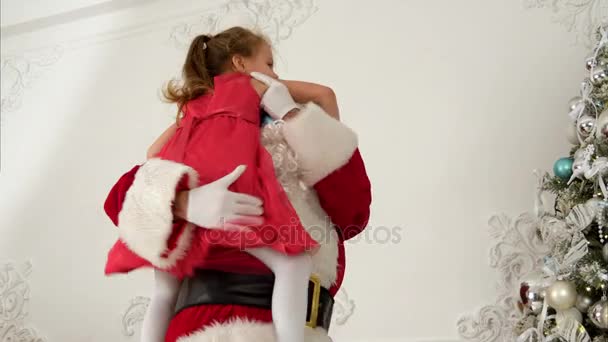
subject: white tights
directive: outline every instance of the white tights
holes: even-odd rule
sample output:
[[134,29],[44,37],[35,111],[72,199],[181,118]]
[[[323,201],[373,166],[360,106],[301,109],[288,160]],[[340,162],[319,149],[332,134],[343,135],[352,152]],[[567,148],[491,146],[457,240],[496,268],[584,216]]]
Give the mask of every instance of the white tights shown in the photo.
[[[305,253],[295,256],[287,256],[269,248],[263,248],[247,249],[246,251],[257,258],[273,271],[275,278],[272,301],[272,314],[276,337],[276,342],[304,342],[304,338],[308,291],[308,281],[312,271],[312,260],[309,254]],[[155,270],[154,274],[155,282],[154,292],[142,325],[141,342],[163,342],[170,319],[173,315],[180,285],[179,280],[166,272]]]
[[155,269],[154,274],[155,285],[153,294],[142,324],[141,338],[141,342],[164,342],[167,328],[172,317],[173,316],[180,285],[180,281],[171,274]]
[[308,286],[309,280],[312,270],[312,261],[311,257],[307,252],[296,256],[287,256],[269,248],[246,249],[246,251],[260,260],[273,271],[275,278],[272,300],[272,315],[276,336],[276,342],[304,342],[305,327],[308,298]]

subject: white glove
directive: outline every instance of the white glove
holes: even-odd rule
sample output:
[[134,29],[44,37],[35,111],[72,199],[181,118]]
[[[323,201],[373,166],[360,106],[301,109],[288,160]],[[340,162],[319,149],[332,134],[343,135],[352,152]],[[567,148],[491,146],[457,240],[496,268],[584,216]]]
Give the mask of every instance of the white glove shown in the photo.
[[289,112],[293,109],[300,107],[298,105],[294,100],[289,92],[288,88],[281,82],[269,76],[259,72],[251,72],[250,75],[257,80],[265,84],[269,87],[265,92],[262,97],[261,103],[262,107],[273,119],[277,120],[281,119]]
[[198,226],[211,229],[245,229],[244,225],[262,225],[263,219],[260,215],[263,213],[262,200],[256,197],[245,194],[232,192],[227,189],[233,182],[237,180],[246,169],[246,165],[239,165],[229,174],[211,183],[189,190],[186,218],[188,221]]

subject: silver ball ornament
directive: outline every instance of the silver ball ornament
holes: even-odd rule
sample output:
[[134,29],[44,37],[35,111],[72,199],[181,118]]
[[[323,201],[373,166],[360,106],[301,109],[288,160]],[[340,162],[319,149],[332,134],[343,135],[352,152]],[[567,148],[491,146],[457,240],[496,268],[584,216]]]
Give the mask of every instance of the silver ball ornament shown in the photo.
[[603,258],[607,263],[608,261],[608,243],[604,245],[602,250],[602,254]]
[[588,315],[591,321],[599,328],[604,329],[608,329],[608,301],[605,297],[591,306],[588,311]]
[[559,280],[550,285],[547,290],[546,299],[548,304],[555,309],[559,311],[568,309],[574,306],[576,302],[577,296],[576,286],[572,282],[563,280]]
[[581,312],[576,308],[571,308],[566,310],[558,311],[556,315],[556,322],[558,326],[563,324],[565,320],[570,319],[572,319],[580,323],[582,323],[583,319]]
[[522,304],[536,314],[540,314],[542,308],[545,295],[545,287],[534,279],[530,279],[521,283],[520,291],[520,295]]
[[546,295],[546,289],[549,284],[549,280],[545,278],[543,272],[532,272],[523,277],[520,288],[520,295],[522,304],[534,313],[538,315],[542,310],[542,309]]
[[599,67],[594,68],[591,74],[591,82],[594,84],[599,84],[607,80],[608,78],[608,68],[606,68],[601,66]]
[[583,115],[578,119],[577,124],[577,130],[580,135],[585,138],[589,136],[593,131],[595,127],[596,122],[595,118],[589,115]]
[[599,116],[596,122],[596,132],[595,134],[597,139],[607,139],[608,137],[608,109],[602,112]]
[[586,58],[585,65],[586,63],[586,68],[589,72],[590,71],[595,67],[597,66],[597,62],[594,56],[588,56],[590,57]]
[[583,103],[583,101],[582,97],[578,96],[576,96],[569,100],[569,107],[570,111],[574,110],[575,109],[579,106],[579,104]]
[[577,299],[575,305],[578,310],[583,313],[586,313],[590,307],[594,302],[594,299],[592,298],[588,295],[583,293],[584,294],[578,294]]

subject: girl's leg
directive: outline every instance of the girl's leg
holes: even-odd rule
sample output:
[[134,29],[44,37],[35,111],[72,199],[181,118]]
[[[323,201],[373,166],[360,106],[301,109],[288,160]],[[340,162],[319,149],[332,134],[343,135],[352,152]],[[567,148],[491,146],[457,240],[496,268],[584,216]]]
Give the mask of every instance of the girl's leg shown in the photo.
[[154,291],[148,308],[143,321],[141,333],[141,342],[164,342],[167,328],[173,315],[177,298],[179,291],[180,281],[169,273],[154,269],[154,274],[155,282]]
[[312,260],[309,254],[305,253],[295,256],[287,256],[269,248],[246,249],[247,252],[256,257],[264,263],[273,271],[275,278],[272,302],[272,315],[278,342],[304,342],[306,316],[308,292],[308,284],[312,269]]

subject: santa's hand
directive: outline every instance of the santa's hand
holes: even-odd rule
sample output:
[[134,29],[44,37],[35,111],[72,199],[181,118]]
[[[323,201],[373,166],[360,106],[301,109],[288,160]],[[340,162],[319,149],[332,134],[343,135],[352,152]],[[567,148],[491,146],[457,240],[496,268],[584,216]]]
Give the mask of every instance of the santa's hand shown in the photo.
[[289,92],[288,88],[281,82],[269,76],[259,72],[251,72],[252,77],[268,86],[268,88],[262,96],[261,105],[272,118],[276,120],[282,119],[291,110],[299,108],[298,104],[294,100]]
[[259,225],[263,223],[263,218],[259,215],[263,214],[262,200],[253,196],[229,191],[228,188],[233,182],[237,180],[246,169],[246,165],[240,165],[234,169],[231,173],[215,181],[189,191],[186,218],[190,222],[198,226],[211,229],[243,229],[248,225]]

